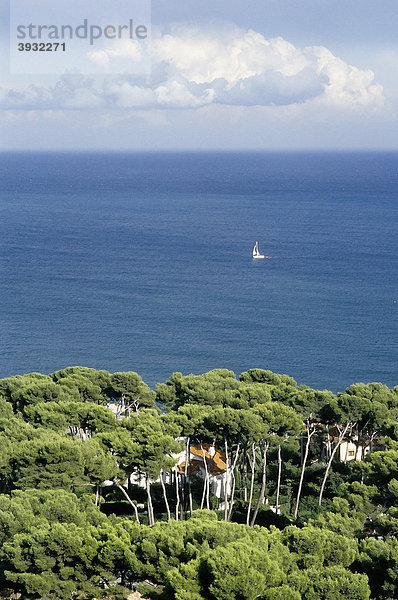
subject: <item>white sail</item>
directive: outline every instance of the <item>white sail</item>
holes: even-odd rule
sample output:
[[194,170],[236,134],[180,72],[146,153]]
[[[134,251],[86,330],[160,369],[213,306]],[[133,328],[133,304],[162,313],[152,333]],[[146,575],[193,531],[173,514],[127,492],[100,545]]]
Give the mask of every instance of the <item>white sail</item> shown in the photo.
[[258,243],[258,241],[256,241],[254,246],[253,249],[252,254],[253,258],[259,259],[261,258],[265,258],[265,255],[262,255],[259,250]]

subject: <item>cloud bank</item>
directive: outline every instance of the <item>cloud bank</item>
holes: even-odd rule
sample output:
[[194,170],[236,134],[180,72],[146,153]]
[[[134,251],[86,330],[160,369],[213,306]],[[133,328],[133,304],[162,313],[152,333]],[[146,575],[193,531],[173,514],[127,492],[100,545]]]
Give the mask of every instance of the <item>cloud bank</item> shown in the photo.
[[318,46],[298,48],[281,37],[270,39],[255,31],[235,28],[207,31],[180,25],[166,34],[159,34],[152,39],[151,50],[152,74],[146,82],[138,82],[130,76],[112,76],[111,72],[117,72],[120,61],[145,59],[139,53],[143,51],[135,42],[126,40],[117,45],[89,51],[87,59],[111,74],[98,79],[72,75],[64,76],[54,84],[46,87],[34,85],[19,89],[3,87],[0,91],[0,107],[4,109],[48,110],[101,108],[110,109],[194,109],[211,105],[250,106],[285,106],[303,104],[341,109],[375,109],[384,105],[383,86],[374,83],[374,73],[348,64],[324,47]]

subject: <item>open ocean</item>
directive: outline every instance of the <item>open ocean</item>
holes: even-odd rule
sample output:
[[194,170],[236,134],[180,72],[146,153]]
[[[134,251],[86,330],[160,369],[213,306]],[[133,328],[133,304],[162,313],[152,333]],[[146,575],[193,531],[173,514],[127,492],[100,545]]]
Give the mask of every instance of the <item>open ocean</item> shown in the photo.
[[[135,370],[152,386],[167,379],[173,371],[200,373],[215,368],[230,368],[238,374],[253,366],[288,374],[311,387],[341,391],[355,381],[379,381],[391,386],[398,385],[398,153],[63,153],[0,154],[0,377],[35,371],[46,373],[71,365],[82,365],[114,371]],[[255,240],[269,259],[253,261],[250,254]]]

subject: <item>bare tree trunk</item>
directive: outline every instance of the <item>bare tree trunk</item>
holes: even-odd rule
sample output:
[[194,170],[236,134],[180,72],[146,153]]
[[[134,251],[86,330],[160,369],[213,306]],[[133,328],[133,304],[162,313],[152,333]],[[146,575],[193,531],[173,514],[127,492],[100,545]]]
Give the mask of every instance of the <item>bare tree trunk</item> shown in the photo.
[[140,525],[140,523],[137,506],[132,501],[124,487],[119,484],[115,481],[114,482],[117,487],[124,495],[132,507],[135,513],[136,520]]
[[329,427],[328,425],[326,426],[327,430],[327,455],[329,459],[332,450],[331,438],[329,432]]
[[204,503],[206,498],[208,482],[206,474],[205,473],[202,496],[200,508],[202,510],[204,507]]
[[[347,431],[350,426],[348,422],[343,431],[340,432],[338,441],[330,456],[324,476],[321,487],[318,500],[318,505],[321,506],[323,494],[327,479],[332,462],[336,453],[342,442]],[[348,443],[347,446],[348,448]]]
[[206,498],[206,505],[207,509],[210,509],[210,474],[208,470],[207,475],[207,479]]
[[234,501],[235,490],[236,484],[236,480],[235,475],[231,469],[231,480],[232,484],[231,489],[231,493],[227,517],[227,521],[230,521],[231,519]]
[[192,494],[191,479],[189,474],[188,479],[188,489],[189,507],[189,511],[191,518],[193,514],[193,501]]
[[250,524],[253,527],[255,523],[260,506],[263,504],[265,492],[266,484],[266,476],[267,458],[267,454],[269,447],[269,443],[264,441],[264,447],[262,463],[262,482],[259,496],[256,507],[253,514]]
[[[370,455],[373,451],[373,444],[374,440],[378,434],[378,432],[377,431],[373,431],[369,439],[369,453]],[[363,453],[363,458],[364,456],[364,451]]]
[[[347,462],[348,457],[349,445],[348,441],[347,440],[345,454],[343,463],[346,464]],[[339,437],[339,441],[338,445],[340,445],[340,435]]]
[[247,502],[248,498],[247,483],[247,451],[246,447],[244,451],[243,462],[243,480],[244,498],[244,502]]
[[183,520],[184,512],[186,509],[186,498],[187,486],[187,482],[189,455],[189,449],[190,443],[189,436],[186,441],[185,448],[185,460],[184,475],[183,496],[181,506],[181,520]]
[[305,452],[302,464],[302,468],[296,502],[293,519],[296,520],[298,513],[300,499],[302,488],[304,476],[305,469],[309,451],[310,442],[312,437],[315,432],[315,426],[310,425],[307,421],[307,440],[305,448]]
[[147,495],[148,513],[148,517],[149,525],[153,525],[155,521],[154,518],[154,514],[152,501],[150,487],[150,481],[148,476],[146,476],[146,487]]
[[175,482],[176,500],[175,513],[176,517],[176,521],[180,520],[179,519],[179,508],[180,502],[179,489],[178,474],[177,465],[175,468]]
[[189,448],[190,450],[190,439],[188,436],[186,440],[185,453],[185,466],[184,473],[185,477],[187,477],[188,471],[188,465],[190,456]]
[[205,471],[205,478],[202,497],[201,503],[201,507],[199,508],[203,509],[204,503],[205,498],[206,498],[206,502],[207,508],[208,510],[210,506],[209,499],[209,476],[207,463],[205,451],[203,447],[202,442],[200,445],[202,452]]
[[224,497],[224,520],[227,521],[228,519],[228,511],[229,507],[228,498],[229,476],[229,464],[228,443],[226,437],[224,440],[225,444],[226,468],[225,474]]
[[279,514],[279,503],[280,495],[281,481],[282,465],[281,450],[281,446],[279,443],[278,448],[278,472],[277,481],[276,502],[276,514]]
[[249,502],[247,512],[246,524],[249,526],[250,522],[250,516],[252,500],[253,499],[254,483],[255,466],[256,458],[256,448],[254,442],[252,445],[252,452],[253,458],[252,456],[251,473],[251,480],[250,489]]
[[303,434],[301,434],[300,437],[300,461],[301,467],[304,461],[304,447],[303,438]]
[[188,471],[190,464],[190,438],[188,437],[187,441],[186,450],[185,473],[185,479],[188,484],[188,494],[189,508],[190,516],[192,516],[193,512],[192,487],[191,489],[191,477]]
[[166,509],[168,520],[169,522],[171,518],[171,517],[169,505],[167,497],[166,489],[165,484],[163,478],[163,474],[161,471],[160,476],[160,480],[162,488],[164,498]]
[[236,476],[235,474],[236,466],[240,450],[240,444],[238,444],[231,472],[232,480],[232,488],[230,502],[228,517],[228,521],[232,520],[231,519],[234,502],[235,491],[236,485]]
[[95,505],[98,506],[99,498],[99,485],[96,485],[96,490]]

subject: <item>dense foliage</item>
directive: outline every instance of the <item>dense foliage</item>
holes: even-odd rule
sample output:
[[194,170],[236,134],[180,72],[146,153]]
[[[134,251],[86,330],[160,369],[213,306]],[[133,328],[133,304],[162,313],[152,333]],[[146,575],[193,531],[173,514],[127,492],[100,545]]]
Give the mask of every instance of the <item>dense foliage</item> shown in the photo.
[[[153,392],[135,372],[112,373],[81,367],[70,367],[48,375],[34,373],[0,380],[0,597],[33,600],[124,599],[136,584],[147,597],[175,600],[387,600],[398,599],[398,386],[391,389],[379,383],[355,384],[338,394],[298,385],[291,377],[259,369],[246,370],[238,379],[232,371],[218,369],[202,375],[174,374]],[[194,470],[190,448],[194,448],[202,468]]]

